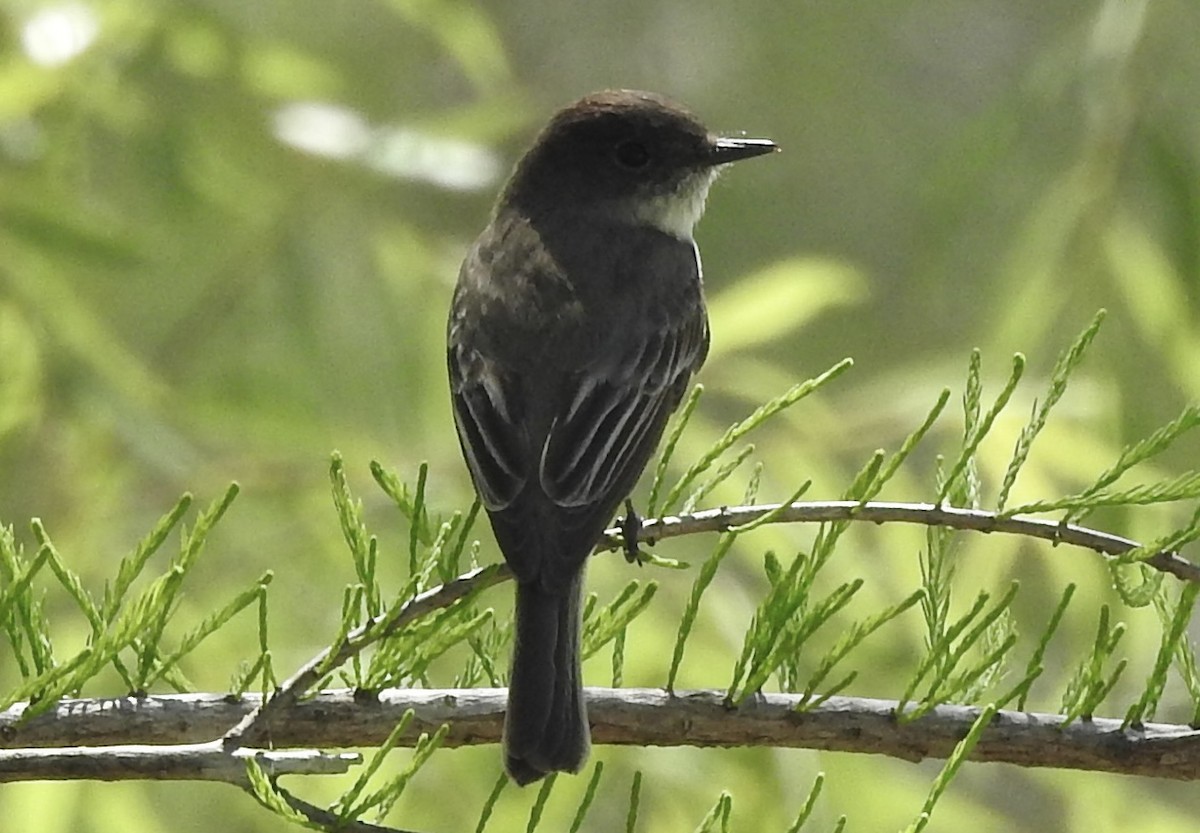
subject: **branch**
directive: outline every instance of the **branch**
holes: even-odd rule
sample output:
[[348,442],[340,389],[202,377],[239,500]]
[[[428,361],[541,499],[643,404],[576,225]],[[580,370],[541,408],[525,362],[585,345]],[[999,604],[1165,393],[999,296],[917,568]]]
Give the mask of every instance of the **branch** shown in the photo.
[[[894,717],[897,701],[835,696],[806,712],[795,711],[803,702],[799,694],[762,694],[735,708],[727,707],[722,690],[667,693],[661,690],[588,688],[587,700],[594,741],[599,744],[714,747],[759,746],[883,754],[909,761],[947,757],[981,711],[975,707],[944,705],[911,722],[898,723]],[[1154,723],[1127,729],[1119,719],[1096,718],[1068,723],[1062,715],[1000,711],[973,751],[971,760],[1138,775],[1189,781],[1200,780],[1200,732],[1185,725]],[[274,717],[271,740],[278,746],[352,747],[380,745],[409,708],[415,717],[399,745],[412,746],[420,734],[450,725],[444,744],[452,747],[500,742],[506,698],[506,689],[419,690],[388,689],[367,703],[348,690],[322,692]],[[0,736],[6,744],[53,745],[86,731],[88,743],[154,739],[162,743],[218,734],[234,712],[249,716],[256,709],[256,697],[234,706],[217,695],[179,695],[126,700],[115,710],[111,701],[65,700],[56,710],[16,727],[20,706],[0,714]],[[164,775],[149,767],[133,774],[102,776],[97,768],[80,777],[111,779],[117,777],[205,777],[196,774]],[[105,749],[85,749],[99,764],[122,772],[122,758],[105,757]],[[22,774],[5,765],[0,780],[22,780]],[[24,779],[47,777],[30,771]],[[212,744],[198,744],[196,749],[213,749]]]
[[288,751],[225,750],[219,742],[163,746],[131,744],[101,747],[85,746],[0,750],[0,782],[36,780],[199,780],[218,781],[241,785],[247,784],[245,759],[252,758],[272,777],[290,774],[341,774],[361,763],[361,756],[354,753],[328,754],[309,749]]
[[[979,531],[1017,534],[1075,545],[1114,556],[1139,546],[1135,541],[1072,524],[936,505],[875,502],[831,501],[721,508],[685,515],[646,520],[638,526],[640,540],[650,543],[666,538],[708,531],[727,531],[763,520],[769,514],[768,523],[828,522],[832,521],[901,522]],[[278,693],[228,731],[223,739],[227,749],[261,745],[269,738],[272,715],[289,709],[328,672],[415,619],[456,602],[469,595],[513,578],[505,564],[472,571],[440,587],[425,592],[348,633],[341,641],[316,655],[279,688]],[[1143,563],[1188,581],[1200,582],[1200,568],[1172,553],[1157,553]],[[606,530],[600,549],[607,550],[627,547],[621,536],[628,524]]]
[[271,732],[271,722],[275,715],[289,709],[329,671],[338,667],[377,641],[395,633],[408,623],[432,612],[449,606],[471,594],[509,579],[513,576],[504,564],[473,570],[445,584],[417,595],[398,608],[369,621],[350,632],[338,643],[323,650],[310,660],[282,685],[277,692],[226,733],[222,739],[226,749],[257,745],[275,737]]
[[[822,523],[834,521],[858,521],[878,524],[896,522],[991,533],[1013,534],[1074,545],[1108,555],[1119,555],[1140,546],[1136,541],[1085,527],[1037,518],[1004,515],[993,512],[940,505],[882,502],[826,501],[716,508],[686,515],[644,520],[641,526],[640,540],[651,544],[663,539],[702,532],[735,530],[772,513],[769,523]],[[1189,582],[1200,582],[1200,567],[1171,552],[1159,552],[1141,563]],[[605,532],[600,548],[607,551],[624,548],[621,527],[613,527]]]

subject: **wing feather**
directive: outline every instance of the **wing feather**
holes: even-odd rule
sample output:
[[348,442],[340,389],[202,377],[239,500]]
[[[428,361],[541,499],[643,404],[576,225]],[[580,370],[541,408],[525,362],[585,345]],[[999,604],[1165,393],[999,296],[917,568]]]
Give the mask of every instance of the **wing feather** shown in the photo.
[[640,472],[658,439],[664,423],[678,403],[707,346],[707,326],[699,315],[678,329],[656,332],[640,343],[629,347],[617,362],[583,371],[571,406],[553,422],[541,456],[539,479],[544,491],[557,505],[568,507],[611,504],[618,489],[629,488],[626,473],[632,463]]
[[[481,362],[464,362],[459,350],[449,352],[449,360],[455,421],[464,454],[484,506],[491,511],[499,511],[510,505],[524,487],[527,479],[522,462],[520,420],[515,418],[515,399],[506,393],[506,386],[500,377],[479,368]],[[475,369],[474,373],[464,372],[467,367]]]

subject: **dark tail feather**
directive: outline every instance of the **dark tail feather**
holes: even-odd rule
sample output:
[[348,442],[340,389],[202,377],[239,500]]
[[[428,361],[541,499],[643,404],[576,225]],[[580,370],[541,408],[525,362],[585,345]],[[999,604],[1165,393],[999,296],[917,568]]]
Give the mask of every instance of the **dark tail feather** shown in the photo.
[[520,785],[528,784],[556,771],[577,772],[582,768],[590,749],[590,736],[581,682],[580,654],[581,602],[583,565],[571,582],[558,592],[548,592],[536,583],[517,584],[514,645],[504,736],[506,769],[512,779]]

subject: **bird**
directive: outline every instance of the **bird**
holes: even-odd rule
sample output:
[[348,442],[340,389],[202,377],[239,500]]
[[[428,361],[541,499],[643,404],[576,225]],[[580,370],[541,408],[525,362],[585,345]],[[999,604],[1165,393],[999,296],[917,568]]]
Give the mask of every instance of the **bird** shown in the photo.
[[689,110],[658,94],[632,90],[605,90],[585,96],[555,113],[516,165],[496,201],[488,223],[468,250],[458,275],[447,324],[447,360],[454,421],[467,468],[516,585],[513,646],[503,740],[505,769],[512,781],[524,786],[554,772],[579,772],[589,755],[591,741],[581,676],[581,609],[585,563],[622,501],[628,497],[708,352],[709,334],[698,251],[692,235],[712,181],[726,164],[779,150],[771,140],[713,135]]

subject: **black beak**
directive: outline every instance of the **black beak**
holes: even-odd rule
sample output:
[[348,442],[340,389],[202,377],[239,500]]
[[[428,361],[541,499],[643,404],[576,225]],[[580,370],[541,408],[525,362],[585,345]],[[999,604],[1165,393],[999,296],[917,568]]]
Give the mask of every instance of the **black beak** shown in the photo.
[[712,140],[710,148],[709,164],[716,166],[734,162],[778,151],[779,147],[771,140],[761,139],[722,137]]

